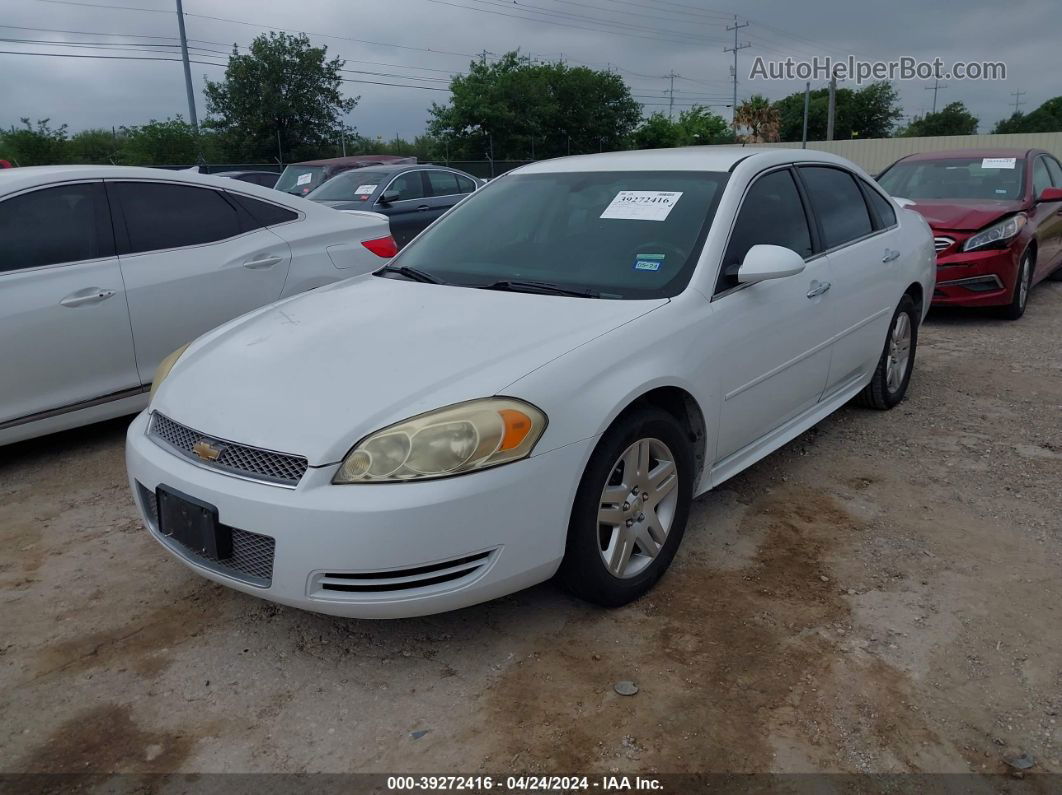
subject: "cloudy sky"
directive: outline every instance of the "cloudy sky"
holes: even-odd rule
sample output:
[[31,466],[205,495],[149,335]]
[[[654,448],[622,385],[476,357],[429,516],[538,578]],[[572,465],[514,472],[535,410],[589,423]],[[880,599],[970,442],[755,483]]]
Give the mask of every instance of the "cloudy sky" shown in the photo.
[[[739,53],[739,98],[758,92],[774,99],[802,89],[804,84],[747,79],[754,57],[808,59],[814,55],[888,60],[907,55],[930,61],[1005,61],[1009,70],[1006,81],[950,81],[939,92],[938,106],[961,99],[980,120],[982,133],[1014,109],[1014,91],[1022,91],[1022,109],[1028,111],[1062,92],[1062,48],[1059,43],[1057,0],[1015,0],[1002,6],[994,0],[967,0],[962,5],[902,0],[875,3],[821,0],[747,0],[740,5],[726,0],[347,0],[183,0],[199,111],[205,113],[201,90],[205,77],[221,78],[226,52],[270,28],[305,33],[347,60],[347,92],[362,99],[348,120],[364,135],[409,138],[422,132],[431,102],[446,102],[447,75],[467,69],[469,58],[486,50],[487,57],[517,48],[536,59],[558,59],[620,71],[647,112],[667,110],[669,74],[673,69],[676,110],[694,103],[720,106],[714,109],[728,118],[732,56],[722,50],[734,41],[726,27],[735,10],[744,24],[737,41],[752,45]],[[71,130],[136,124],[188,112],[180,62],[144,59],[177,58],[175,0],[1,0],[0,21],[0,126],[7,127],[23,116],[68,124]],[[897,82],[906,114],[917,115],[930,110],[934,98],[925,81]],[[58,53],[91,57],[53,57]]]

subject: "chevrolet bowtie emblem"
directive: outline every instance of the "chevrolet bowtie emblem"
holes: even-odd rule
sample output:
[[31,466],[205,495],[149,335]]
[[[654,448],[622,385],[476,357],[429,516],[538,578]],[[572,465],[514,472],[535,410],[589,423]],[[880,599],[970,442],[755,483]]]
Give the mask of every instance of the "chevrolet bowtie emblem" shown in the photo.
[[213,445],[207,439],[200,439],[191,449],[199,458],[210,461],[217,461],[224,449]]

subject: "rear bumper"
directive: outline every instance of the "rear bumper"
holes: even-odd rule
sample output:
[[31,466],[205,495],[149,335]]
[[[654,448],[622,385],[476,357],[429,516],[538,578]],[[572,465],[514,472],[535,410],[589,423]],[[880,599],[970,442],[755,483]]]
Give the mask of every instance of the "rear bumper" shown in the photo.
[[938,256],[937,280],[932,301],[932,306],[996,306],[1008,304],[1011,300],[1017,276],[1021,248],[1014,246],[1007,249],[1002,249],[954,253]]

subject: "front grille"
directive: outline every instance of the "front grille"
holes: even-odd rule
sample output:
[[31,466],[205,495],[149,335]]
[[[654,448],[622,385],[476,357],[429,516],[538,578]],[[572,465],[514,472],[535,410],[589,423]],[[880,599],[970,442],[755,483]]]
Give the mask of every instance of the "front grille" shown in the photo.
[[158,506],[156,493],[137,482],[142,508],[148,517],[151,528],[186,558],[215,571],[251,584],[267,587],[271,584],[275,547],[275,540],[271,537],[228,526],[222,526],[232,533],[232,556],[224,559],[205,555],[188,547],[176,539],[163,534],[158,526]]
[[952,238],[940,236],[942,237],[934,237],[934,243],[936,252],[939,253],[950,247],[955,242]]
[[[155,412],[152,416],[149,434],[154,439],[199,464],[232,474],[280,485],[295,486],[308,469],[308,461],[304,457],[276,452],[234,443],[202,434]],[[210,460],[199,456],[193,451],[193,447],[202,441],[221,451],[216,460]]]
[[322,591],[379,594],[416,589],[453,582],[470,578],[484,569],[490,560],[490,550],[442,562],[404,569],[379,571],[347,572],[327,572],[317,578],[316,586]]

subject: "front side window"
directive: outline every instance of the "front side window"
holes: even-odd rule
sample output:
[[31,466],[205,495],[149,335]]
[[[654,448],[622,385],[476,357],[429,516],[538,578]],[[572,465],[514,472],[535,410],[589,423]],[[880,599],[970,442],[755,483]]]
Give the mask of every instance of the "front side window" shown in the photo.
[[749,249],[758,244],[776,245],[791,249],[807,259],[813,252],[810,230],[802,202],[790,171],[783,169],[758,178],[749,189],[739,210],[726,252],[716,292],[737,286],[737,271]]
[[402,174],[394,179],[391,183],[384,191],[389,194],[398,194],[394,201],[402,201],[421,198],[425,197],[420,171],[416,171]]
[[129,254],[206,244],[236,236],[242,231],[236,208],[215,189],[183,185],[145,182],[117,182],[110,184],[109,189],[119,202],[124,219],[127,241],[119,253]]
[[83,183],[46,188],[19,195],[0,202],[0,272],[94,259],[113,255],[114,251],[106,200],[100,183]]
[[1024,160],[1019,158],[971,157],[967,158],[945,158],[930,160],[901,161],[890,168],[878,179],[878,183],[892,196],[916,200],[1018,200],[1024,194]]
[[1042,156],[1035,159],[1033,167],[1033,192],[1034,198],[1038,198],[1045,189],[1052,187],[1052,181],[1044,158]]
[[1045,159],[1047,166],[1052,178],[1053,186],[1056,187],[1062,188],[1062,167],[1057,161],[1049,157]]
[[831,249],[871,233],[873,228],[867,207],[862,194],[853,177],[845,171],[836,168],[813,166],[801,166],[800,172],[807,189],[811,206],[821,225],[824,248]]
[[680,172],[610,172],[510,174],[473,193],[438,223],[431,226],[396,258],[393,265],[414,267],[448,283],[483,288],[503,282],[540,282],[605,298],[630,299],[676,296],[688,283],[727,177],[726,173]]

